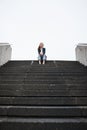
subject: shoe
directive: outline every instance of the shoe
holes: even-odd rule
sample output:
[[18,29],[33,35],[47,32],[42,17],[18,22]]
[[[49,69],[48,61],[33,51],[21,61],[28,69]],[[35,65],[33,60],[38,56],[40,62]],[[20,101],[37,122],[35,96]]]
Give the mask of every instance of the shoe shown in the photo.
[[45,64],[45,61],[43,61],[43,64]]
[[41,61],[39,61],[39,64],[41,64]]

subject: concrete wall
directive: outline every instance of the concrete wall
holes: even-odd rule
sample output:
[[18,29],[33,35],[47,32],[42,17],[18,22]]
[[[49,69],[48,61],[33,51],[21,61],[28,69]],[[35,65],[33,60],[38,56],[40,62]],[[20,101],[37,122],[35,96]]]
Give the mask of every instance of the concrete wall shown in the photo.
[[10,45],[11,44],[5,43],[0,43],[0,66],[1,66],[7,62],[11,59],[11,55],[12,49]]
[[78,44],[75,51],[76,51],[76,60],[83,64],[83,65],[87,66],[87,44]]

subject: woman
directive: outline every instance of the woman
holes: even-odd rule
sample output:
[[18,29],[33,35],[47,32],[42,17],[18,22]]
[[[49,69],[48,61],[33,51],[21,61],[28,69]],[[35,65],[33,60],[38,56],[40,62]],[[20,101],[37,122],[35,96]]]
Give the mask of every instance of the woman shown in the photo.
[[38,56],[39,64],[42,64],[40,63],[45,64],[46,58],[46,54],[45,56],[46,50],[44,47],[44,44],[41,42],[38,48]]

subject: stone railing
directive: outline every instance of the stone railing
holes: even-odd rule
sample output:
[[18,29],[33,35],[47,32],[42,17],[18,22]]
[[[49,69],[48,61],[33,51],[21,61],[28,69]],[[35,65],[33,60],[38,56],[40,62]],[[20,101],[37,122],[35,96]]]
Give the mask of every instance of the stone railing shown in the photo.
[[83,65],[87,66],[87,44],[78,44],[75,50],[76,54],[76,60],[83,64]]
[[0,66],[1,66],[10,60],[11,58],[12,49],[10,44],[6,43],[0,43]]

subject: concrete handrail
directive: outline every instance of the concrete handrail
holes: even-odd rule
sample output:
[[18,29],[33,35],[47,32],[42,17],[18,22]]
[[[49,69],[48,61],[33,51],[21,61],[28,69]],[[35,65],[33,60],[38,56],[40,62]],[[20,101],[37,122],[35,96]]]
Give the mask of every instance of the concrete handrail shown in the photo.
[[0,66],[1,66],[6,63],[10,60],[11,60],[11,56],[12,50],[11,45],[8,43],[0,43]]
[[87,66],[87,44],[78,44],[75,50],[76,54],[76,60],[83,64],[83,65]]

